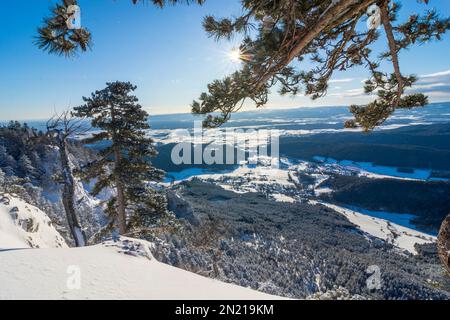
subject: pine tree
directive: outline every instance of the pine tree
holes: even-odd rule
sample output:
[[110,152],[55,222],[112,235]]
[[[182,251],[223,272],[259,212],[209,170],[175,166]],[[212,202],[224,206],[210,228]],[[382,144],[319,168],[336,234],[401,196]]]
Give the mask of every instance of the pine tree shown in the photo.
[[4,185],[6,181],[6,176],[2,169],[0,167],[0,191],[4,191]]
[[[436,12],[432,11],[412,15],[404,23],[396,23],[400,7],[399,3],[389,0],[355,0],[267,1],[247,0],[242,2],[244,14],[236,18],[215,19],[211,16],[205,18],[204,27],[207,33],[216,39],[229,39],[238,34],[244,35],[239,54],[243,64],[240,70],[222,80],[217,80],[208,85],[208,93],[204,93],[192,105],[192,113],[206,115],[204,125],[210,127],[217,127],[230,119],[232,113],[240,110],[246,100],[250,100],[259,108],[268,102],[269,89],[276,86],[282,94],[298,94],[302,89],[306,95],[316,99],[326,95],[329,82],[335,71],[343,71],[362,66],[369,70],[370,76],[365,86],[365,92],[377,94],[378,98],[373,102],[363,106],[351,106],[350,110],[354,115],[354,120],[347,122],[346,127],[359,126],[368,131],[381,124],[396,110],[424,106],[429,100],[422,94],[405,94],[406,89],[411,88],[416,80],[414,76],[405,76],[400,72],[399,52],[410,49],[414,44],[420,45],[435,40],[440,40],[442,36],[450,27],[450,18],[440,18]],[[383,27],[387,50],[379,57],[372,55],[372,47],[380,37],[378,26]],[[393,69],[392,74],[380,69],[380,64],[387,60],[391,62]],[[299,62],[309,60],[312,67],[305,70],[298,70]],[[359,23],[368,17],[368,23]]]
[[77,5],[77,0],[62,0],[62,4],[56,4],[52,9],[52,16],[44,19],[44,26],[38,29],[38,35],[35,41],[36,45],[41,49],[50,53],[59,55],[72,56],[81,51],[82,52],[87,51],[91,44],[91,35],[88,29],[82,28],[74,29],[70,27],[69,22],[73,13],[71,8],[75,5]]
[[6,168],[5,167],[11,166],[15,167],[16,164],[14,158],[11,157],[8,152],[5,146],[1,145],[0,146],[0,167]]
[[2,169],[7,177],[10,178],[15,177],[15,172],[14,167],[8,166],[4,167]]
[[30,178],[35,178],[37,174],[37,172],[32,163],[30,159],[26,154],[22,154],[19,159],[18,162],[18,168],[21,172],[22,176]]
[[[51,15],[44,19],[43,26],[38,29],[38,35],[35,40],[35,44],[41,49],[50,53],[65,56],[73,56],[81,52],[86,52],[92,45],[92,38],[91,33],[86,27],[76,28],[71,28],[69,21],[71,20],[73,12],[73,6],[78,6],[78,0],[61,0],[61,3],[56,4],[52,9]],[[130,0],[133,4],[150,2],[159,7],[163,7],[168,4],[176,4],[181,2],[188,3],[195,2],[202,4],[205,0]]]
[[[450,28],[450,19],[441,19],[435,11],[411,15],[404,23],[395,24],[401,4],[392,0],[320,0],[302,1],[294,0],[276,1],[244,0],[242,4],[243,14],[235,18],[216,19],[210,15],[204,19],[204,27],[208,34],[217,39],[229,39],[238,34],[244,34],[244,40],[240,48],[240,57],[244,64],[243,68],[222,80],[216,80],[208,86],[208,93],[204,93],[192,105],[192,113],[206,115],[205,126],[216,127],[229,120],[232,113],[241,109],[246,100],[252,100],[257,107],[267,104],[270,87],[278,86],[281,94],[297,94],[303,89],[306,95],[316,99],[326,95],[329,81],[335,72],[363,66],[371,73],[364,88],[366,93],[376,94],[378,98],[365,106],[351,105],[350,110],[354,115],[354,119],[347,122],[346,127],[361,127],[367,131],[381,125],[397,109],[420,107],[428,103],[427,97],[418,93],[406,95],[406,90],[416,82],[416,76],[404,76],[400,71],[399,52],[410,49],[414,44],[422,44],[435,40],[441,40],[442,35]],[[77,0],[64,0],[52,10],[52,17],[44,19],[44,26],[38,29],[37,45],[47,52],[70,56],[90,48],[91,34],[86,28],[70,29],[67,24],[70,16],[70,7],[78,4]],[[380,38],[378,26],[383,26],[388,50],[379,57],[373,57],[371,46]],[[166,4],[188,3],[204,4],[205,0],[132,0],[133,4],[150,3],[163,8]],[[296,63],[307,59],[311,61],[312,67],[308,70],[298,70]],[[379,67],[384,60],[391,60],[393,73],[382,71]],[[428,0],[417,0],[428,5]],[[361,29],[361,25],[367,25],[366,30]],[[367,24],[359,23],[367,18]]]
[[101,130],[85,141],[87,143],[110,142],[109,146],[99,152],[99,159],[91,163],[85,168],[84,173],[87,178],[96,178],[97,182],[92,192],[96,196],[104,189],[108,187],[114,188],[116,194],[108,201],[107,210],[112,222],[117,224],[120,234],[125,234],[139,227],[146,215],[155,216],[166,211],[164,204],[158,196],[158,192],[151,189],[147,186],[148,181],[160,181],[163,177],[163,172],[151,166],[150,158],[157,154],[151,138],[147,137],[146,132],[149,128],[148,121],[148,115],[138,103],[137,97],[131,94],[137,87],[128,82],[113,82],[107,84],[107,88],[95,92],[88,98],[84,97],[85,104],[75,108],[75,116],[92,118],[92,126]]

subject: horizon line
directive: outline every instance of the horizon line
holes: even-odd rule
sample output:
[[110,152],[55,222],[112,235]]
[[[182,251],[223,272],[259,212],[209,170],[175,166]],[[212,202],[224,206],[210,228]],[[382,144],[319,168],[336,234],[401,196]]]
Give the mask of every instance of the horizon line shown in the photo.
[[[236,114],[248,112],[258,112],[262,110],[278,111],[287,110],[291,110],[309,108],[338,108],[349,107],[349,105],[326,105],[322,106],[308,106],[286,107],[278,107],[256,108],[243,110],[235,113]],[[161,113],[149,114],[149,118],[157,116],[173,116],[188,115],[197,116],[201,117],[203,115],[196,115],[189,112],[177,112],[173,113]],[[23,122],[26,121],[45,121],[49,119],[49,118],[22,119],[0,119],[0,123],[3,123],[13,121]],[[443,103],[450,103],[450,99],[449,101],[443,101],[431,102],[426,105],[431,105]]]

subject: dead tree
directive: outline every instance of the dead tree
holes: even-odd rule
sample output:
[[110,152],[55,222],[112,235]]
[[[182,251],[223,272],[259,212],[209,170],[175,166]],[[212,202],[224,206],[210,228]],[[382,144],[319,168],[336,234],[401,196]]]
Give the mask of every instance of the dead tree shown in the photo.
[[61,182],[63,186],[62,196],[62,200],[66,215],[68,225],[76,246],[81,247],[86,245],[86,236],[80,224],[75,207],[75,182],[72,169],[70,164],[68,144],[69,138],[82,130],[82,120],[77,118],[73,117],[70,111],[65,111],[52,117],[47,123],[47,135],[50,137],[53,144],[58,147],[60,159],[61,173]]

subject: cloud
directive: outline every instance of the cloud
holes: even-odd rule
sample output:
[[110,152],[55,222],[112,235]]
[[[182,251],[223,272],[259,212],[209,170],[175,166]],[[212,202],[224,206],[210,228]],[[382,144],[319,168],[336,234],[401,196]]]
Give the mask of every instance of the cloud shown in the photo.
[[450,101],[450,92],[444,91],[431,91],[426,93],[426,95],[430,98],[431,102],[445,102]]
[[443,71],[430,74],[420,75],[419,78],[434,78],[439,77],[450,76],[450,70],[445,70],[447,71]]
[[345,97],[366,97],[371,96],[366,94],[363,88],[358,88],[354,89],[349,89],[342,92],[329,94],[329,96],[336,97],[344,98]]
[[436,92],[450,94],[450,83],[440,82],[430,82],[432,83],[417,84],[412,87],[413,88],[407,88],[406,93],[410,94],[413,93],[422,93],[428,95],[432,94],[430,93],[436,94]]
[[431,91],[427,93],[429,96],[435,97],[438,96],[442,96],[449,97],[450,99],[450,92],[444,91]]
[[347,90],[344,92],[344,96],[351,97],[360,96],[365,94],[364,89],[362,88],[359,88],[355,89],[351,89]]
[[419,84],[413,86],[413,89],[420,89],[425,90],[430,89],[443,88],[447,89],[450,88],[450,84],[448,83],[439,82],[435,83]]
[[422,84],[416,84],[411,88],[406,90],[406,94],[417,93],[422,93],[429,97],[431,102],[439,102],[450,101],[450,83],[438,82],[426,82]]
[[434,101],[441,100],[439,101],[449,100],[450,96],[450,70],[446,70],[429,74],[419,75],[419,79],[415,85],[411,88],[407,90],[407,93],[422,93],[428,96]]
[[341,79],[333,79],[328,81],[328,83],[345,83],[352,82],[355,80],[352,78],[345,78]]

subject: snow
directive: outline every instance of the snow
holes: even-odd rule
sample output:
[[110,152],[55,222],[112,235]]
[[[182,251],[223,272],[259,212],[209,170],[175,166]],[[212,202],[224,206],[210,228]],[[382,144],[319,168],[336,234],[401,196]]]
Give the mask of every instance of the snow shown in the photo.
[[339,161],[331,158],[327,158],[320,156],[315,156],[313,160],[323,163],[327,165],[332,165],[339,166],[343,167],[347,169],[352,169],[359,172],[359,176],[364,176],[370,178],[390,178],[403,180],[416,181],[426,181],[430,178],[432,171],[425,169],[412,169],[412,172],[402,172],[396,167],[392,167],[376,165],[372,163],[368,162],[359,162],[348,160],[343,160]]
[[349,221],[358,226],[360,230],[370,235],[384,240],[401,249],[406,250],[413,254],[418,254],[413,245],[417,244],[432,243],[436,241],[436,238],[427,234],[396,224],[384,219],[369,216],[353,210],[322,202],[314,201],[310,201],[311,204],[321,204],[332,209],[346,217]]
[[0,194],[0,300],[9,299],[43,299],[47,300],[72,299],[154,299],[162,300],[169,299],[198,300],[218,299],[259,300],[282,299],[249,289],[207,278],[158,262],[151,254],[151,243],[145,241],[128,238],[122,238],[89,247],[77,248],[68,248],[64,240],[54,227],[46,214],[37,208],[28,204],[13,195]]
[[333,190],[332,189],[327,187],[322,187],[324,188],[318,188],[314,189],[315,195],[318,196],[319,196],[323,194],[328,194],[333,192]]
[[43,299],[47,300],[60,299],[98,299],[179,300],[212,300],[221,299],[256,300],[281,299],[278,297],[269,295],[249,289],[207,278],[158,262],[152,256],[149,249],[151,244],[144,241],[121,237],[120,241],[112,241],[99,245],[90,247],[67,249],[48,249],[0,251],[0,299]]
[[252,148],[258,147],[261,143],[270,141],[270,140],[273,135],[277,135],[277,131],[274,130],[260,129],[264,127],[268,127],[268,125],[260,125],[258,126],[228,127],[225,129],[220,128],[204,130],[201,130],[201,126],[190,129],[172,129],[158,130],[150,132],[149,133],[156,142],[167,144],[173,143],[177,144],[182,143],[186,143],[196,145],[202,144],[207,145],[211,144],[220,147],[227,145],[231,146],[236,145],[236,142],[245,142],[245,147]]
[[230,172],[230,170],[217,171],[216,172],[211,170],[199,168],[189,168],[191,169],[186,169],[179,172],[169,172],[167,173],[167,177],[164,182],[181,181],[188,180],[195,176],[199,177],[204,176],[216,175],[218,176],[228,172]]
[[[176,177],[181,179],[177,181],[189,180],[195,177],[196,178],[204,180],[209,180],[215,182],[220,182],[219,185],[225,189],[234,191],[238,193],[247,192],[258,192],[257,186],[264,185],[270,185],[275,184],[284,187],[294,187],[294,184],[290,180],[288,170],[280,169],[275,167],[267,166],[242,165],[232,170],[212,172],[200,169],[188,169],[178,173]],[[236,179],[247,180],[239,185],[239,189],[235,189],[233,186],[227,185],[226,181],[232,182]]]
[[387,220],[401,226],[418,231],[417,227],[410,221],[417,217],[416,215],[400,213],[389,212],[383,211],[374,211],[361,208],[352,206],[346,206],[348,209],[373,217],[382,219]]
[[[277,168],[273,168],[269,166],[258,166],[254,167],[248,166],[240,166],[239,168],[232,172],[220,175],[201,175],[197,178],[219,182],[218,184],[225,189],[239,193],[246,192],[258,192],[262,186],[267,185],[274,186],[278,186],[278,188],[294,188],[295,186],[290,180],[289,175],[289,171]],[[240,180],[240,184],[234,185],[233,183],[236,179]],[[227,185],[228,181],[232,185]]]
[[[297,137],[320,134],[329,133],[327,134],[346,132],[362,132],[362,128],[347,128],[337,129],[333,128],[319,129],[287,129],[277,128],[276,131],[271,131],[272,126],[268,124],[260,124],[262,125],[230,127],[215,129],[207,129],[202,137],[198,137],[198,141],[194,138],[192,129],[167,129],[153,130],[149,133],[156,142],[163,144],[176,144],[184,142],[194,144],[208,144],[212,143],[221,146],[224,144],[228,144],[232,141],[245,141],[248,147],[254,147],[258,145],[263,141],[268,140],[271,134],[275,134],[280,137],[286,136]],[[268,122],[286,126],[299,124],[304,125],[318,123],[327,123],[332,126],[341,123],[335,121],[327,122],[320,118],[310,118],[302,120],[292,120],[287,119],[279,120],[268,119],[253,120],[251,121]],[[391,124],[382,125],[374,130],[381,131],[392,130],[414,125],[428,125],[432,123],[415,122],[417,123]],[[239,123],[239,120],[234,120],[235,123]],[[345,116],[344,120],[349,118]]]
[[294,203],[296,200],[293,198],[289,196],[287,196],[283,194],[272,194],[272,196],[275,200],[275,201],[279,202],[283,202]]
[[19,248],[50,248],[67,247],[65,241],[53,226],[51,221],[46,214],[37,208],[11,195],[0,194],[0,250],[4,249]]

